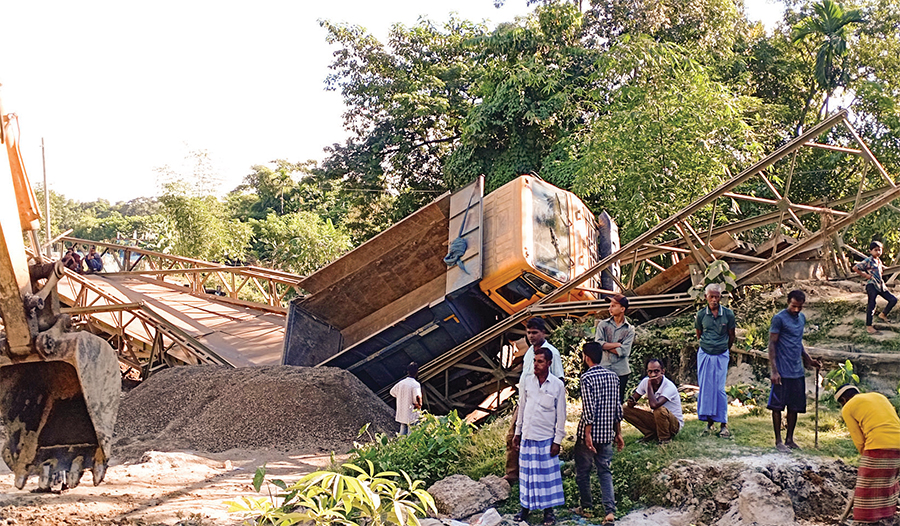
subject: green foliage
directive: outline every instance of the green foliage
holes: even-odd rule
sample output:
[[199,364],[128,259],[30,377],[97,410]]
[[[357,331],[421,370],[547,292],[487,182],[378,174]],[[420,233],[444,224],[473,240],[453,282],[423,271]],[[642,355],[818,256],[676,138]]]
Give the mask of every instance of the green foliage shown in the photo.
[[737,384],[726,389],[726,393],[732,398],[736,400],[749,409],[749,414],[754,416],[764,414],[766,409],[768,394],[767,390],[752,384]]
[[737,276],[730,269],[729,265],[724,260],[716,260],[709,264],[704,274],[703,282],[693,286],[688,291],[692,299],[699,301],[704,299],[705,287],[711,284],[718,284],[722,286],[722,296],[720,302],[723,305],[728,306],[731,298],[731,293],[737,286],[736,282]]
[[256,257],[279,269],[303,275],[311,273],[337,258],[351,248],[350,237],[342,228],[334,226],[330,219],[323,220],[317,215],[311,212],[302,211],[279,215],[271,212],[264,220],[250,219],[249,223],[253,230],[253,244]]
[[580,376],[584,370],[584,364],[581,349],[584,343],[593,339],[594,320],[589,318],[582,320],[566,318],[549,334],[548,339],[560,352],[563,365],[567,392],[568,397],[572,399],[580,399]]
[[854,371],[854,366],[848,358],[844,363],[840,364],[838,368],[830,371],[825,375],[824,380],[825,387],[835,392],[841,386],[845,384],[859,385],[860,381],[859,377]]
[[162,213],[169,225],[162,237],[161,243],[166,250],[182,256],[199,258],[211,261],[233,259],[243,259],[250,240],[251,230],[249,225],[229,218],[224,204],[216,196],[199,194],[183,182],[172,182],[165,185],[160,201],[163,206]]
[[437,416],[427,413],[423,414],[418,424],[412,426],[408,435],[396,437],[378,434],[374,441],[366,444],[359,444],[351,453],[349,461],[353,463],[371,462],[378,471],[402,471],[410,474],[412,478],[425,481],[426,487],[449,475],[462,472],[465,451],[472,443],[473,426],[458,416],[457,411],[445,416]]
[[499,418],[475,431],[472,435],[471,442],[463,448],[463,457],[465,461],[462,465],[463,473],[474,480],[478,480],[487,475],[503,476],[505,472],[506,454],[506,436],[510,426],[511,418]]
[[[270,482],[284,493],[268,498],[250,498],[242,496],[240,501],[228,501],[229,513],[239,513],[256,525],[290,526],[296,524],[310,523],[319,526],[338,524],[346,526],[382,526],[390,524],[401,526],[419,526],[418,516],[424,516],[429,512],[436,512],[434,501],[420,480],[413,481],[407,474],[387,471],[376,473],[373,464],[367,463],[368,471],[354,464],[346,464],[342,467],[354,476],[327,471],[319,471],[306,475],[294,484],[288,485],[283,481],[275,479]],[[257,469],[253,481],[253,488],[259,493],[265,477],[265,466]]]

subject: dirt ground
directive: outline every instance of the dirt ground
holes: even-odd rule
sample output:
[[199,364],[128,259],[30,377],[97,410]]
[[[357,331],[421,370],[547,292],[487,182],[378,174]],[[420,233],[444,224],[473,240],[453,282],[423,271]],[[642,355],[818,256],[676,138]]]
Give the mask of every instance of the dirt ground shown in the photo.
[[252,479],[257,467],[265,463],[269,475],[289,481],[297,480],[301,475],[329,466],[331,455],[310,455],[270,450],[231,450],[221,453],[200,455],[182,452],[149,452],[139,461],[113,465],[109,468],[104,482],[98,487],[92,486],[90,473],[86,472],[79,487],[57,494],[31,493],[37,487],[33,478],[23,491],[13,487],[13,478],[7,467],[0,462],[0,525],[69,526],[97,525],[102,526],[148,526],[152,525],[209,526],[237,525],[241,523],[237,516],[228,514],[224,502],[244,496],[253,496]]

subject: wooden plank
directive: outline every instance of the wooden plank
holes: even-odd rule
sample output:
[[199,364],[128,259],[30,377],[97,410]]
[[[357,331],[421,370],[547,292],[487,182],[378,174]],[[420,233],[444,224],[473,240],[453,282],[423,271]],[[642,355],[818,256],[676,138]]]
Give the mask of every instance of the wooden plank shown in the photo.
[[[661,273],[658,274],[646,282],[637,287],[634,291],[638,296],[644,296],[661,294],[670,291],[674,288],[683,283],[690,277],[690,265],[695,263],[693,256],[687,256]],[[726,232],[717,236],[711,240],[711,244],[714,249],[724,251],[730,251],[737,247],[737,244],[730,234]]]

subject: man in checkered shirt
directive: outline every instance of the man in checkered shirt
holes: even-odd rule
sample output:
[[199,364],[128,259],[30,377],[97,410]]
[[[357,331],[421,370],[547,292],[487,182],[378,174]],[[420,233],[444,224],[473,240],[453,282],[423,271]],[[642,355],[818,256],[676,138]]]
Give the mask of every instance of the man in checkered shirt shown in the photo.
[[619,377],[613,372],[604,368],[599,365],[603,352],[603,346],[597,342],[588,342],[583,347],[583,359],[589,370],[581,375],[580,386],[582,401],[582,414],[579,422],[574,453],[576,469],[576,482],[579,490],[581,506],[572,511],[584,517],[591,517],[592,498],[590,480],[592,465],[596,465],[601,488],[605,516],[602,524],[613,524],[616,509],[612,476],[610,467],[613,454],[613,443],[620,452],[624,446],[620,425],[623,415],[619,397]]

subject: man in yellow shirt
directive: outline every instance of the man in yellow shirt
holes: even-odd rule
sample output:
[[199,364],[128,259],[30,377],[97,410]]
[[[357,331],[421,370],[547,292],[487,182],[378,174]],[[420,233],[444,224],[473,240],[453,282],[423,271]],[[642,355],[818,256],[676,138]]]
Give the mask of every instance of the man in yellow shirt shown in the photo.
[[848,384],[843,386],[835,393],[835,397],[842,406],[842,415],[853,441],[861,456],[854,496],[853,523],[876,523],[884,519],[889,519],[895,515],[900,491],[900,418],[888,399],[879,393],[860,393],[857,387]]

